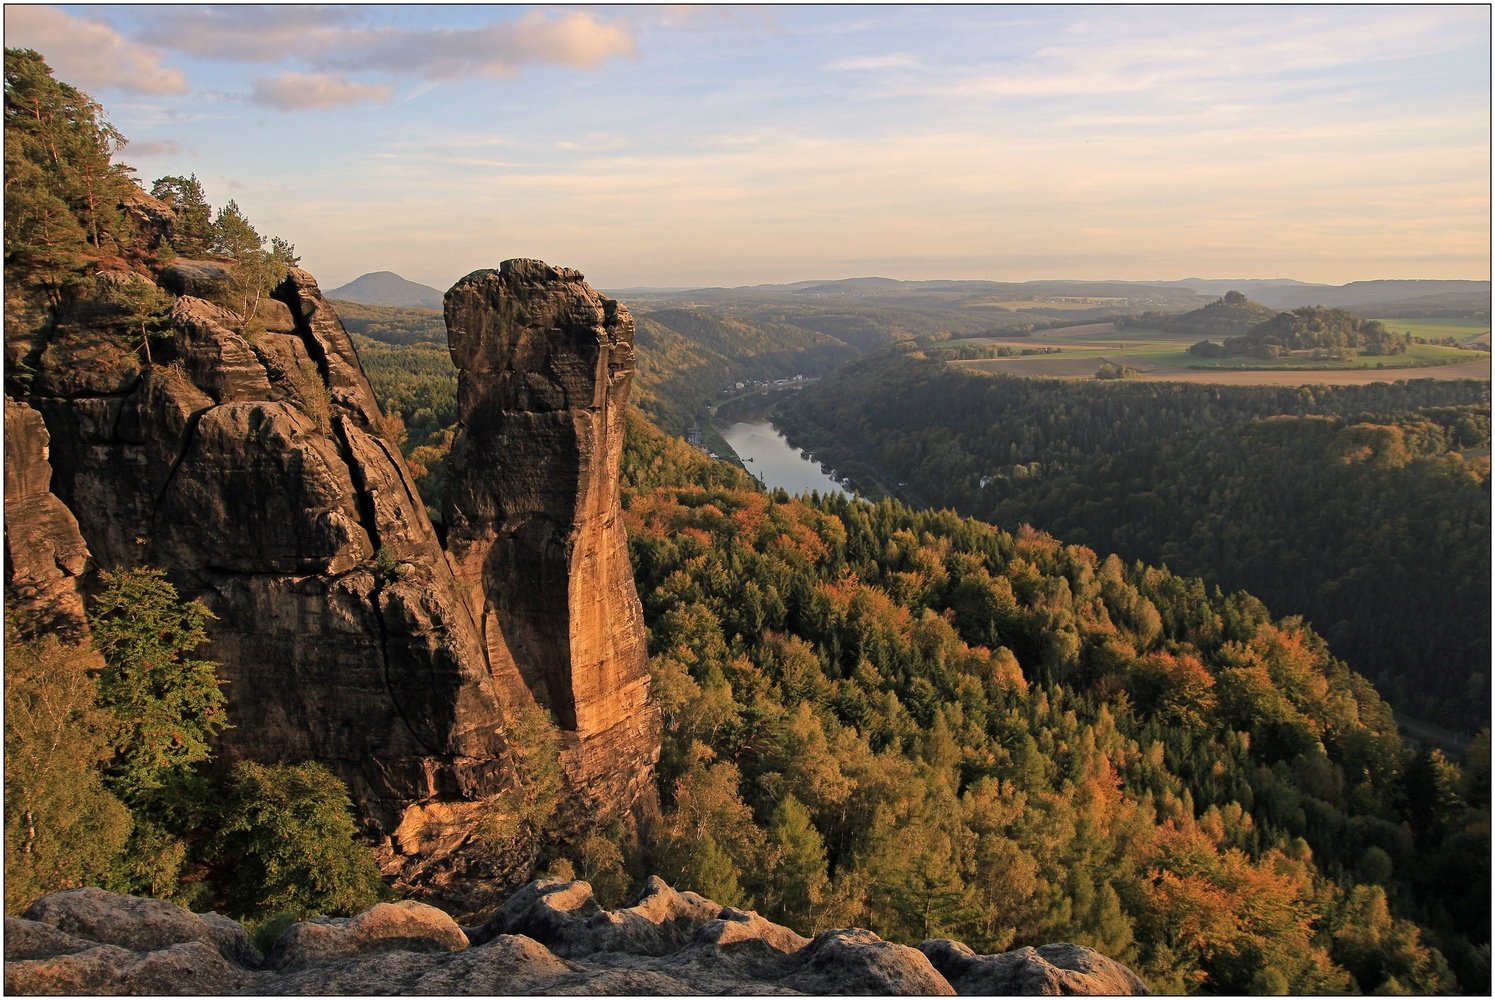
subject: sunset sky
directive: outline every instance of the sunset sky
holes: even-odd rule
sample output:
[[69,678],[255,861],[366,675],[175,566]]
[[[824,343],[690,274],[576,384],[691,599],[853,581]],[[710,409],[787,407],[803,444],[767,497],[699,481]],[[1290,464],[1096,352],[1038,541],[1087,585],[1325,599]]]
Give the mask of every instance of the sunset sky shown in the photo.
[[144,179],[196,172],[215,205],[234,198],[261,230],[288,238],[325,288],[380,269],[444,289],[468,271],[521,255],[578,268],[600,287],[728,285],[870,275],[904,278],[1081,278],[1284,277],[1335,283],[1374,278],[1488,278],[1490,274],[1490,11],[1487,6],[823,7],[332,7],[7,5],[4,43],[40,50],[60,77],[92,93],[132,142],[122,156]]

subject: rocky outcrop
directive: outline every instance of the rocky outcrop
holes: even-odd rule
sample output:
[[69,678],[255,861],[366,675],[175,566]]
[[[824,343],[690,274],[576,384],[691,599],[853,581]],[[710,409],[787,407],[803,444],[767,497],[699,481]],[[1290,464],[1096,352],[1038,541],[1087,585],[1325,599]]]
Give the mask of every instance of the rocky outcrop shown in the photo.
[[[126,338],[98,324],[65,323],[47,335],[25,403],[45,419],[54,470],[50,493],[75,516],[88,552],[106,570],[147,564],[163,568],[184,597],[201,599],[217,616],[205,654],[219,663],[234,726],[221,736],[221,760],[324,761],[345,779],[372,835],[390,837],[412,806],[441,800],[486,801],[501,793],[510,778],[502,732],[504,716],[470,617],[398,449],[382,435],[382,421],[352,345],[308,274],[295,270],[277,291],[270,326],[249,333],[238,317],[198,295],[181,294],[169,310],[171,337],[156,339],[148,364]],[[176,262],[164,285],[206,295],[227,275],[224,266]],[[6,525],[13,566],[39,564],[30,535]],[[15,453],[29,454],[46,445],[38,424],[23,413],[5,427],[29,439]],[[400,848],[391,841],[392,865],[400,867]]]
[[977,955],[960,942],[938,939],[923,942],[920,948],[934,966],[962,995],[1142,995],[1148,992],[1144,983],[1127,967],[1086,947],[1065,943],[1023,948],[997,955]]
[[633,320],[625,307],[596,293],[577,272],[531,260],[509,260],[498,269],[473,272],[446,293],[445,310],[451,354],[459,372],[459,424],[448,465],[449,489],[444,516],[450,560],[480,627],[493,674],[509,699],[532,697],[547,707],[570,738],[566,761],[574,784],[596,802],[631,800],[640,792],[658,751],[657,716],[647,700],[649,682],[641,606],[634,587],[618,491],[626,402],[635,367]]
[[[558,993],[604,995],[670,994],[1049,995],[1142,995],[1148,990],[1129,970],[1077,945],[1055,945],[981,957],[950,941],[926,941],[921,950],[888,942],[863,929],[829,930],[809,940],[791,930],[652,879],[636,905],[616,912],[598,907],[586,882],[541,881],[525,887],[485,926],[464,931],[443,913],[418,903],[382,904],[353,918],[315,920],[291,926],[262,957],[250,947],[243,929],[219,915],[193,915],[168,904],[83,888],[48,896],[5,924],[5,987],[7,993],[384,994],[496,995]],[[957,962],[953,979],[943,962]]]
[[79,581],[89,562],[89,553],[72,512],[50,492],[52,470],[49,460],[49,437],[41,416],[29,406],[6,398],[4,415],[4,517],[6,578],[5,597],[7,618],[21,634],[53,634],[74,644],[82,641],[88,632]]
[[515,776],[504,733],[515,708],[538,699],[562,726],[568,771],[592,814],[620,812],[649,784],[658,747],[657,716],[648,703],[642,622],[619,519],[617,486],[623,406],[633,365],[628,312],[589,289],[577,273],[523,260],[469,278],[452,291],[453,352],[465,362],[457,529],[450,562],[369,388],[350,338],[309,274],[295,269],[247,324],[231,311],[231,264],[177,259],[161,267],[155,281],[170,294],[169,335],[149,341],[108,321],[118,288],[152,280],[125,267],[100,275],[95,292],[55,325],[7,324],[7,353],[29,377],[10,383],[5,407],[7,599],[23,632],[81,631],[90,570],[162,567],[184,598],[200,598],[216,616],[205,656],[219,662],[233,726],[222,734],[219,762],[320,760],[343,777],[389,874],[414,884],[514,878],[526,859],[471,850],[479,827],[501,809]]

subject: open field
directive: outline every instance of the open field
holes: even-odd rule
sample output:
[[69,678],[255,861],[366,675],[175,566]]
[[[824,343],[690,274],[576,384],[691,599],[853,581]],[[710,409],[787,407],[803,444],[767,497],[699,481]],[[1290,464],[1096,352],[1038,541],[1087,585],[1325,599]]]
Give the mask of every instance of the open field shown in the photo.
[[[1224,368],[1196,369],[1161,363],[1148,356],[1112,351],[1107,354],[1106,359],[1138,370],[1133,381],[1171,381],[1212,384],[1295,386],[1321,384],[1346,385],[1428,378],[1438,380],[1491,379],[1491,362],[1487,355],[1481,360],[1425,367],[1349,368],[1306,370],[1248,370]],[[1095,357],[1043,357],[950,362],[958,366],[982,372],[1012,374],[1044,378],[1093,378],[1099,363]]]
[[[1242,357],[1207,362],[1187,352],[1188,346],[1198,340],[1198,336],[1143,330],[1116,331],[1113,324],[1103,323],[1041,331],[1024,338],[982,337],[950,342],[1009,348],[1015,353],[1053,348],[1060,353],[949,362],[954,365],[978,371],[1052,378],[1092,378],[1103,361],[1136,369],[1138,380],[1267,385],[1356,384],[1414,378],[1455,379],[1492,377],[1489,354],[1437,345],[1414,345],[1404,354],[1385,358],[1360,356],[1348,362],[1314,361],[1308,354],[1272,360]],[[1460,337],[1488,331],[1488,327],[1456,320],[1437,327],[1438,321],[1417,320],[1403,326],[1423,325],[1417,336]]]
[[1438,318],[1398,319],[1380,319],[1388,329],[1396,331],[1408,331],[1417,337],[1434,340],[1450,337],[1461,343],[1477,341],[1490,345],[1491,322],[1462,319],[1442,319]]

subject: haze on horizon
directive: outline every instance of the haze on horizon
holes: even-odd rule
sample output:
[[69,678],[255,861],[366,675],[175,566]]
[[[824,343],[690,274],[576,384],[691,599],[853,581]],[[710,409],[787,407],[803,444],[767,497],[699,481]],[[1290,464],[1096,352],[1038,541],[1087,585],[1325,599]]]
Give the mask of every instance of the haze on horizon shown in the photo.
[[599,287],[739,285],[840,277],[1036,279],[1290,278],[1335,284],[1374,278],[1490,278],[1490,7],[568,7],[7,5],[4,43],[40,50],[60,77],[90,92],[131,141],[122,156],[143,179],[196,172],[215,205],[234,198],[262,231],[287,237],[325,288],[380,269],[442,289],[470,270],[522,255],[579,268]]

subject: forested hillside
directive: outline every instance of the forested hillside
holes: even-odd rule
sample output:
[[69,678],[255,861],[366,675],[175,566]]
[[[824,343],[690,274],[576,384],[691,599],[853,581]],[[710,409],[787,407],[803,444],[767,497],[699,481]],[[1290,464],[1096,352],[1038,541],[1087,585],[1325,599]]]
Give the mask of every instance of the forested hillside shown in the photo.
[[446,328],[441,310],[409,307],[367,304],[346,300],[332,299],[333,305],[347,330],[387,345],[435,344],[445,349],[447,343]]
[[1062,939],[1088,944],[1133,966],[1157,992],[1485,991],[1488,980],[1488,769],[1478,754],[1464,772],[1437,753],[1407,750],[1382,700],[1299,619],[1275,619],[1257,599],[1026,531],[1014,535],[955,515],[829,497],[815,502],[758,492],[746,478],[635,421],[625,464],[627,516],[667,739],[660,772],[664,809],[650,840],[629,852],[635,866],[811,931],[855,922],[897,941],[951,934],[983,950]]
[[[703,412],[737,381],[768,380],[800,375],[821,376],[864,353],[861,348],[810,328],[752,318],[739,318],[696,307],[683,306],[636,314],[638,366],[634,400],[660,426],[682,435]],[[370,339],[358,347],[365,364],[400,382],[397,370],[403,366],[418,380],[440,368],[446,351],[446,331],[441,311],[363,304],[338,299],[334,304],[348,331]],[[414,411],[429,408],[437,417],[443,412],[455,413],[455,370],[448,359],[444,363],[454,386],[446,410],[428,400],[403,400],[400,406],[413,433],[429,437],[429,414]]]
[[790,438],[854,480],[864,465],[908,486],[920,499],[1009,526],[1028,522],[1070,540],[1258,594],[1274,608],[1305,615],[1344,657],[1410,713],[1459,729],[1478,729],[1489,714],[1489,382],[1417,381],[1359,386],[1287,388],[1210,386],[1175,383],[1109,384],[981,376],[908,355],[878,357],[854,364],[782,405],[778,419]]
[[835,337],[806,327],[763,319],[743,319],[692,306],[642,312],[636,315],[639,363],[636,402],[661,428],[683,434],[697,416],[737,381],[780,379],[795,375],[820,376],[861,355],[862,349]]
[[1204,337],[1225,337],[1241,335],[1276,316],[1276,311],[1248,300],[1242,292],[1229,291],[1221,298],[1195,310],[1180,314],[1152,313],[1118,319],[1117,328],[1129,327],[1195,334]]

